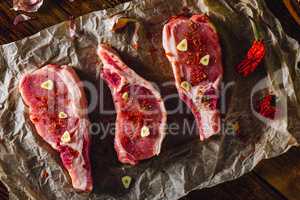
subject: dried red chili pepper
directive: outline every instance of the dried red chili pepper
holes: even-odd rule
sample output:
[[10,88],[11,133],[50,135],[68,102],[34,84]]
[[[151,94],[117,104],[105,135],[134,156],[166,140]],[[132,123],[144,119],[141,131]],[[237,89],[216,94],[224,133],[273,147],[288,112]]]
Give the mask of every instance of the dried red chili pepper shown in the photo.
[[257,67],[265,56],[265,45],[263,41],[261,40],[255,40],[252,45],[250,49],[248,51],[246,56],[242,62],[236,67],[237,72],[244,76],[245,77],[249,76]]
[[267,95],[260,101],[259,106],[259,113],[263,116],[270,119],[274,119],[275,117],[276,109],[275,104],[276,100],[276,96],[274,95],[269,95],[271,94]]

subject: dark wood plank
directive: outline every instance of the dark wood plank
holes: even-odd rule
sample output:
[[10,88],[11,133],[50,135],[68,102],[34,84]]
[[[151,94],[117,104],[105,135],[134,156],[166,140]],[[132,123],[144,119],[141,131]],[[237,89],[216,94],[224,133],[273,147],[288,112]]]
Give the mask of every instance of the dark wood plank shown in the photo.
[[12,5],[11,0],[1,0],[0,3],[0,44],[3,44],[15,41],[31,35],[38,32],[43,29],[56,24],[63,21],[70,19],[71,16],[77,17],[88,13],[94,11],[115,6],[116,5],[127,1],[129,0],[111,0],[83,1],[77,0],[72,3],[67,0],[46,0],[44,4],[38,12],[26,14],[34,19],[27,22],[14,26],[13,23],[14,17],[19,13],[12,10]]
[[272,12],[280,21],[286,33],[292,37],[296,39],[300,42],[300,27],[294,19],[289,13],[285,6],[284,5],[281,0],[280,1],[280,2],[272,0],[266,0],[266,2],[269,8]]
[[193,192],[180,200],[200,200],[198,199],[209,200],[286,200],[286,198],[275,190],[270,185],[266,183],[255,175],[254,172],[244,176],[239,179],[219,185],[215,187]]
[[281,156],[277,158],[264,161],[257,166],[255,170],[255,173],[265,180],[290,200],[299,200],[300,198],[300,148],[293,148],[290,152]]
[[4,185],[0,182],[0,200],[7,200],[8,198],[8,193]]

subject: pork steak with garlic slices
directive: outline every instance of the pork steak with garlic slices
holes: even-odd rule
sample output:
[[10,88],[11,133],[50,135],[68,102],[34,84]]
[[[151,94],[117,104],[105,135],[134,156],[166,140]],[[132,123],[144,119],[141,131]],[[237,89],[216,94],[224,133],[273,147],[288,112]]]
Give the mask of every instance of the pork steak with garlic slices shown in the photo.
[[101,76],[107,83],[111,90],[114,100],[115,106],[117,113],[115,139],[115,148],[120,162],[135,165],[141,160],[148,159],[160,153],[161,145],[165,136],[166,112],[163,101],[158,91],[147,81],[138,75],[125,64],[122,61],[116,52],[112,48],[105,44],[101,44],[98,50],[98,54],[103,64],[103,67],[101,71]]
[[77,75],[73,69],[69,66],[47,65],[31,73],[25,74],[20,81],[19,88],[21,95],[25,103],[29,108],[30,121],[34,124],[37,132],[41,137],[47,143],[60,154],[60,157],[64,166],[67,170],[71,178],[73,187],[78,190],[88,192],[92,190],[93,184],[92,185],[91,168],[89,154],[90,149],[89,126],[89,121],[87,115],[87,103],[83,88]]
[[218,35],[214,27],[209,21],[207,15],[193,15],[192,17],[180,16],[172,17],[165,25],[163,31],[163,45],[166,55],[172,66],[177,89],[180,97],[187,105],[193,113],[197,124],[200,140],[204,140],[211,136],[219,133],[221,129],[220,113],[218,109],[219,87],[223,74],[221,50]]

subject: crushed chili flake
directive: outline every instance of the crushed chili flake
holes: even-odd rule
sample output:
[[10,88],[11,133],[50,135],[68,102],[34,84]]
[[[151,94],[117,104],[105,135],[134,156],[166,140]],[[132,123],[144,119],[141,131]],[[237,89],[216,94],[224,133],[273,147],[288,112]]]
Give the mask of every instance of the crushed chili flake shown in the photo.
[[210,20],[209,19],[208,15],[205,14],[203,15],[199,18],[197,18],[197,22],[206,23],[208,23],[206,22]]
[[138,123],[142,121],[143,117],[142,113],[140,112],[123,112],[123,113],[126,117],[127,120],[132,122],[134,123]]
[[139,98],[138,100],[139,104],[143,110],[152,110],[156,104],[156,100],[152,98]]
[[240,131],[240,125],[238,121],[227,121],[225,124],[225,133],[228,135],[239,135]]
[[66,166],[66,167],[70,167],[73,163],[73,160],[77,158],[80,155],[79,152],[67,146],[61,146],[60,149],[60,155],[63,162]]
[[179,18],[185,17],[188,15],[184,14],[180,14],[178,15],[169,17],[169,19],[164,23],[166,24],[171,22]]
[[252,45],[250,49],[248,51],[246,56],[242,62],[236,67],[237,72],[241,74],[242,76],[246,77],[250,75],[257,67],[261,62],[265,55],[265,53],[266,51],[264,42],[261,40],[255,40]]
[[215,89],[213,88],[209,88],[211,89],[206,90],[203,95],[201,99],[202,104],[209,107],[209,108],[213,110],[217,109],[218,105],[218,98],[216,93],[217,93]]
[[269,95],[264,96],[260,102],[259,101],[259,105],[258,110],[261,115],[265,117],[270,119],[274,119],[275,118],[276,108],[276,96],[274,95],[269,94]]
[[137,50],[139,47],[138,43],[134,43],[133,45],[132,43],[132,47]]
[[49,174],[46,170],[43,170],[41,176],[41,177],[45,179],[46,178],[50,175]]
[[207,75],[204,69],[203,69],[199,67],[193,67],[191,68],[190,81],[193,86],[197,85],[201,82],[207,79]]

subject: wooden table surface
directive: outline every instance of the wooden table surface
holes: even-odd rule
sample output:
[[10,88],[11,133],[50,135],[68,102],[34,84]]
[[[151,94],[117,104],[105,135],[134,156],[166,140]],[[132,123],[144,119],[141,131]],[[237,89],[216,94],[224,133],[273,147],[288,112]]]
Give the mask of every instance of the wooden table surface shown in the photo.
[[[269,160],[264,161],[257,166],[254,171],[237,180],[219,185],[213,188],[193,192],[188,195],[181,200],[198,200],[200,199],[219,200],[283,200],[287,199],[292,200],[300,200],[300,148],[294,148],[287,153],[279,157]],[[12,7],[11,0],[1,0],[0,5],[0,44],[3,44],[24,38],[33,34],[45,28],[66,20],[73,16],[77,17],[92,11],[106,8],[114,6],[121,2],[125,2],[127,0],[88,0],[84,1],[76,0],[72,3],[67,0],[46,0],[42,8],[36,13],[30,14],[34,19],[28,22],[14,26],[12,22],[17,13],[10,9]],[[300,28],[291,17],[280,0],[266,0],[273,13],[279,18],[287,33],[291,36],[300,41]],[[8,200],[8,195],[7,191],[0,181],[0,200]]]

